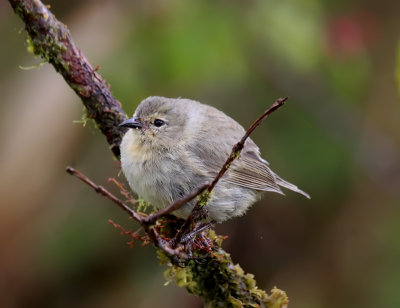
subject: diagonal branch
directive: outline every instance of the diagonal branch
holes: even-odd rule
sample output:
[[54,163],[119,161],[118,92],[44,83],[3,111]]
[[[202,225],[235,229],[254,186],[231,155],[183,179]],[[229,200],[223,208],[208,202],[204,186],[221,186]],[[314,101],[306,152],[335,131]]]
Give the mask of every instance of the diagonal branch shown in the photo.
[[66,169],[67,172],[72,175],[75,176],[83,182],[87,184],[93,188],[96,192],[108,198],[123,210],[126,212],[133,218],[140,223],[142,222],[142,217],[116,197],[107,190],[102,186],[96,184],[86,176],[77,170],[69,166]]
[[18,14],[25,24],[25,28],[30,37],[29,41],[32,45],[34,54],[41,56],[44,60],[52,64],[56,71],[62,75],[67,83],[81,99],[87,110],[88,117],[95,120],[99,128],[106,137],[112,151],[114,155],[118,158],[120,154],[119,149],[119,145],[125,130],[118,127],[118,125],[127,118],[119,103],[112,95],[107,84],[91,65],[87,59],[74,43],[67,27],[55,18],[55,17],[43,3],[38,0],[9,0],[16,14]]
[[177,200],[167,207],[161,210],[146,217],[143,217],[143,222],[147,224],[153,224],[156,220],[169,214],[179,209],[191,201],[206,190],[209,186],[210,184],[209,183],[205,183],[198,188],[181,199]]
[[288,97],[283,97],[285,98],[280,98],[275,101],[260,117],[255,120],[238,143],[234,145],[230,154],[217,175],[208,187],[207,191],[210,192],[214,189],[215,186],[218,182],[223,176],[229,168],[235,159],[239,157],[242,150],[244,146],[245,142],[254,131],[261,123],[263,120],[273,112],[281,107],[287,101]]
[[[147,217],[138,214],[119,199],[102,186],[98,185],[95,183],[85,175],[72,167],[68,166],[66,169],[66,171],[91,187],[98,193],[106,197],[118,206],[123,210],[128,213],[130,217],[134,218],[138,222],[139,222],[156,247],[158,247],[166,253],[172,257],[177,257],[185,260],[189,257],[185,253],[178,249],[170,247],[169,243],[163,240],[156,230],[154,228],[150,228],[150,224],[146,220]],[[160,217],[167,214],[162,213]]]
[[[177,233],[174,240],[175,245],[179,243],[185,234],[190,231],[190,227],[193,221],[198,219],[197,215],[201,215],[205,205],[209,202],[210,198],[210,193],[212,192],[216,185],[230,167],[235,159],[239,157],[242,150],[246,141],[249,137],[265,118],[278,109],[287,101],[288,97],[278,99],[260,116],[255,120],[245,133],[239,142],[234,145],[230,154],[216,176],[213,180],[208,186],[206,190],[198,191],[196,196],[200,196],[197,201],[190,214],[187,218],[182,226]],[[180,205],[181,208],[184,205]]]

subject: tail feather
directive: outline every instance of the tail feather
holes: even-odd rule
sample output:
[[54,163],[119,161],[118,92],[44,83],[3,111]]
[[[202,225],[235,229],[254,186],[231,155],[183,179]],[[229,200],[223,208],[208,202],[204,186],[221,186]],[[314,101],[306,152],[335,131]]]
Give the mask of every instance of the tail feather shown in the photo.
[[284,180],[277,175],[275,173],[276,182],[278,185],[284,187],[300,194],[301,194],[309,199],[311,199],[310,195],[305,192],[301,190],[295,185]]

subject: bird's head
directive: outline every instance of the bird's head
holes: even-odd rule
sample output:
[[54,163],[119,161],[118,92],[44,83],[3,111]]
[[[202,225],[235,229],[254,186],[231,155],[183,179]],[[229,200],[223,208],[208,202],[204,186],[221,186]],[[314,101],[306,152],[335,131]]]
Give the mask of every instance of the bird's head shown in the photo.
[[119,126],[131,128],[131,132],[128,132],[132,138],[139,141],[144,145],[150,146],[153,148],[169,148],[184,137],[185,128],[188,118],[188,107],[178,99],[173,99],[161,97],[148,97],[140,103],[135,112],[133,117],[121,123]]

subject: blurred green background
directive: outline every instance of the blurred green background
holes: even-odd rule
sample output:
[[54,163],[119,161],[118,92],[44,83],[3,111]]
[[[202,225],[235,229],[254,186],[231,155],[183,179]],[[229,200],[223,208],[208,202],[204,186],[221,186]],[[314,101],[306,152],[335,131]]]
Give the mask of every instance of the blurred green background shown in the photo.
[[[274,285],[286,291],[291,299],[290,307],[302,308],[325,307],[400,307],[400,116],[395,74],[397,47],[400,35],[400,1],[371,1],[286,0],[184,1],[141,0],[131,1],[92,0],[88,1],[49,1],[56,16],[68,25],[77,44],[110,85],[113,93],[130,115],[141,100],[150,95],[191,98],[218,107],[246,127],[279,96],[290,96],[289,102],[262,124],[252,137],[260,146],[263,155],[279,175],[311,194],[311,201],[288,191],[286,197],[269,193],[243,217],[218,225],[218,232],[229,236],[224,246],[245,270],[255,274],[259,287],[270,290]],[[0,5],[0,31],[2,42],[0,53],[0,180],[1,202],[0,229],[0,306],[8,307],[201,307],[202,301],[171,284],[164,287],[163,268],[159,264],[151,247],[141,247],[139,243],[132,249],[126,244],[128,240],[107,222],[109,218],[129,229],[137,227],[122,211],[65,172],[65,166],[72,165],[99,183],[116,192],[106,179],[118,176],[119,166],[113,159],[103,136],[89,122],[86,127],[73,121],[81,119],[84,112],[81,102],[48,64],[29,70],[18,68],[32,66],[42,62],[26,51],[26,36],[22,24],[5,0]]]

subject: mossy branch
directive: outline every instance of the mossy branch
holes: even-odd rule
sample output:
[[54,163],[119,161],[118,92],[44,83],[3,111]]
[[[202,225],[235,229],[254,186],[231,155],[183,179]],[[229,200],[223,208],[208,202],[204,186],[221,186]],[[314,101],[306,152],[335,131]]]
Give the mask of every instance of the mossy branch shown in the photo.
[[[98,193],[108,198],[129,214],[133,218],[140,223],[148,236],[148,240],[152,242],[158,248],[157,253],[162,264],[166,264],[168,267],[164,274],[168,284],[170,281],[174,281],[178,286],[186,288],[189,293],[199,296],[204,300],[206,307],[253,307],[282,308],[287,307],[288,299],[285,292],[275,288],[272,289],[270,295],[256,286],[256,282],[252,274],[246,274],[238,264],[234,264],[229,254],[221,248],[223,237],[216,235],[213,230],[209,230],[208,234],[203,234],[212,245],[211,257],[205,257],[188,260],[186,254],[179,249],[175,249],[168,245],[168,241],[164,240],[172,229],[172,234],[176,233],[176,227],[173,222],[167,220],[162,222],[163,228],[151,227],[145,217],[137,213],[126,205],[115,196],[103,187],[96,184],[82,173],[71,167],[67,167],[67,172],[77,177],[91,187]],[[201,194],[201,188],[194,193]],[[182,265],[179,260],[186,260]],[[159,231],[163,233],[161,237]]]
[[[256,286],[254,275],[245,273],[239,264],[234,265],[229,254],[222,249],[218,249],[213,258],[209,259],[204,263],[198,263],[194,261],[190,261],[185,267],[180,267],[169,263],[169,259],[162,255],[159,255],[160,260],[168,263],[168,269],[164,274],[167,281],[174,281],[178,286],[187,288],[188,292],[202,297],[206,307],[257,307],[280,308],[287,307],[288,303],[288,298],[285,292],[275,288],[272,289],[270,295]],[[209,234],[211,238],[216,237],[212,230]]]
[[26,31],[29,35],[29,42],[28,50],[41,57],[46,61],[53,65],[57,72],[61,74],[69,85],[81,99],[87,110],[88,117],[94,119],[102,133],[106,136],[107,140],[114,155],[119,158],[119,145],[125,130],[118,127],[118,124],[128,118],[122,109],[120,104],[112,95],[106,83],[91,65],[87,59],[74,43],[67,27],[55,18],[55,17],[43,3],[38,0],[9,0],[9,1],[15,12],[24,22]]
[[[88,116],[96,121],[99,128],[106,137],[114,156],[119,157],[119,145],[125,130],[117,126],[127,118],[121,107],[120,103],[113,97],[106,83],[91,65],[81,51],[76,47],[66,26],[59,21],[55,17],[43,3],[38,0],[8,0],[15,12],[22,20],[29,35],[30,45],[28,49],[54,66],[57,72],[61,74],[69,85],[81,99],[87,110]],[[220,242],[213,252],[214,256],[201,263],[190,260],[184,267],[176,266],[171,262],[171,258],[162,251],[158,249],[158,255],[162,263],[167,264],[168,268],[165,273],[166,279],[170,281],[175,281],[180,287],[184,287],[191,293],[202,297],[207,307],[262,307],[275,308],[286,307],[288,302],[285,292],[274,288],[269,296],[262,290],[257,288],[253,275],[245,273],[240,266],[233,263],[229,254],[222,249]],[[209,237],[215,242],[219,238],[211,231]]]

